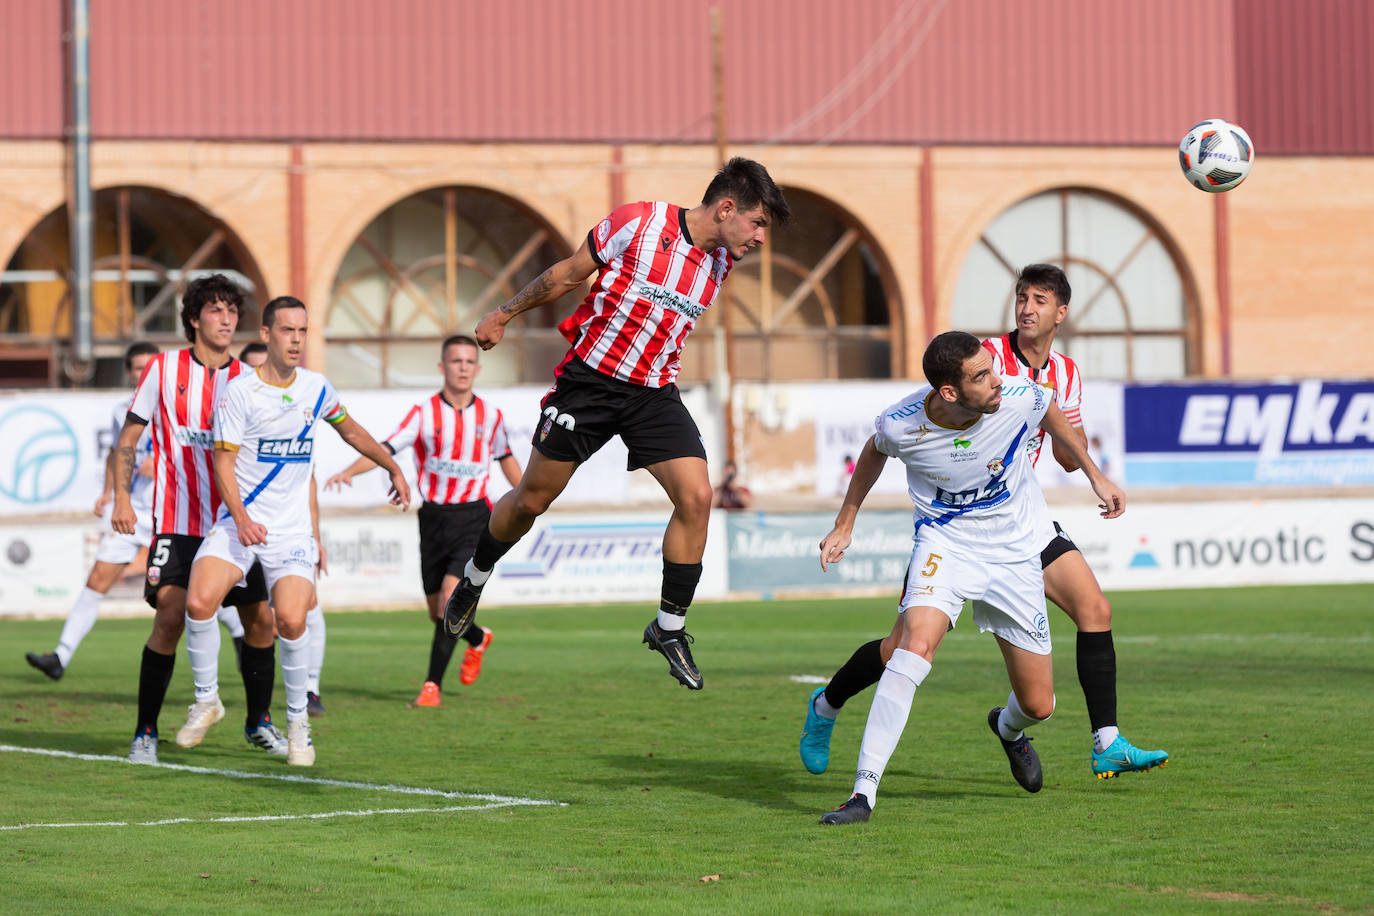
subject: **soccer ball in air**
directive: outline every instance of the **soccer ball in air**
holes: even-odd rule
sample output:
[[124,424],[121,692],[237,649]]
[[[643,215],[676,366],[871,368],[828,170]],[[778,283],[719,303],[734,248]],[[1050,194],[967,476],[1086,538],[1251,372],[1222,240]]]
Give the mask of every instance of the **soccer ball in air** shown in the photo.
[[1249,174],[1253,165],[1254,149],[1250,137],[1239,125],[1214,117],[1194,125],[1179,144],[1180,165],[1187,180],[1197,188],[1212,193],[1228,191],[1238,186]]

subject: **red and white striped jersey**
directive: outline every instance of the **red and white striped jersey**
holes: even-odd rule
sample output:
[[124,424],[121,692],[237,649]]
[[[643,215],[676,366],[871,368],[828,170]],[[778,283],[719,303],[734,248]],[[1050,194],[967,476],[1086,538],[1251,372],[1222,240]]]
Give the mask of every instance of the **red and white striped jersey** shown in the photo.
[[[1043,368],[1031,368],[1016,342],[1016,330],[998,337],[985,339],[982,344],[992,356],[994,371],[1006,376],[1023,376],[1053,390],[1058,405],[1068,421],[1075,427],[1082,427],[1081,410],[1082,387],[1080,370],[1072,359],[1053,349],[1050,350],[1047,362]],[[1045,435],[1044,429],[1037,429],[1027,442],[1028,453],[1033,464],[1038,460]]]
[[708,252],[694,246],[686,225],[686,209],[662,202],[639,202],[618,207],[588,234],[588,250],[601,268],[586,299],[558,328],[573,345],[561,366],[574,356],[601,373],[641,386],[656,388],[672,384],[678,374],[681,347],[696,322],[712,304],[733,263],[724,247]]
[[426,502],[445,504],[467,503],[486,500],[492,462],[511,456],[502,412],[475,395],[467,408],[453,408],[440,391],[424,402],[412,406],[399,426],[384,442],[395,454],[408,447],[414,448],[418,479],[418,489]]
[[213,430],[214,410],[220,387],[248,368],[232,357],[225,366],[213,370],[196,359],[190,347],[177,351],[158,353],[147,364],[136,389],[128,414],[149,424],[152,436],[155,471],[153,497],[154,534],[176,534],[204,537],[213,525],[221,502],[213,476]]

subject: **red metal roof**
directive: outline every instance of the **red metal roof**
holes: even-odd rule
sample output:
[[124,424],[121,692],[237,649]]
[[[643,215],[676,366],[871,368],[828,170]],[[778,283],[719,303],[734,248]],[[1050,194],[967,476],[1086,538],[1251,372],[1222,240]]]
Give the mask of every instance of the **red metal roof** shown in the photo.
[[[91,14],[93,135],[97,138],[400,140],[495,140],[709,142],[712,138],[710,8],[723,9],[728,132],[731,142],[1170,144],[1202,116],[1231,116],[1247,126],[1261,151],[1374,152],[1369,48],[1374,46],[1374,5],[1363,0],[857,0],[842,5],[829,0],[504,0],[499,4],[470,0],[235,0],[94,0]],[[0,33],[0,137],[57,137],[62,131],[61,3],[0,0],[6,26]]]

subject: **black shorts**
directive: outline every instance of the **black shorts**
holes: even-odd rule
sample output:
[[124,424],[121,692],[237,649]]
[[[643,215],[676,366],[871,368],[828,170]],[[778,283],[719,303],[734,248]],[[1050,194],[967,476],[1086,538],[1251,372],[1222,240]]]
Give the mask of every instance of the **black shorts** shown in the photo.
[[485,530],[491,514],[491,505],[485,500],[449,505],[425,502],[418,511],[422,587],[426,596],[440,593],[443,577],[448,574],[461,578],[465,564],[474,554],[481,533]]
[[[144,590],[145,601],[156,610],[157,604],[157,592],[161,587],[171,585],[187,588],[194,558],[202,542],[202,537],[174,534],[157,534],[149,550]],[[246,575],[246,585],[233,587],[225,598],[223,605],[239,607],[267,600],[268,592],[262,568],[256,561]]]
[[707,458],[698,427],[684,405],[675,384],[656,389],[633,384],[600,373],[574,357],[562,369],[553,388],[541,402],[542,413],[533,438],[533,447],[550,459],[582,463],[614,436],[619,435],[629,451],[627,470],[634,470],[667,460],[684,457]]
[[1053,522],[1056,534],[1046,547],[1041,551],[1041,560],[1042,570],[1046,568],[1057,559],[1067,553],[1078,550],[1076,545],[1069,536],[1061,527],[1058,522]]

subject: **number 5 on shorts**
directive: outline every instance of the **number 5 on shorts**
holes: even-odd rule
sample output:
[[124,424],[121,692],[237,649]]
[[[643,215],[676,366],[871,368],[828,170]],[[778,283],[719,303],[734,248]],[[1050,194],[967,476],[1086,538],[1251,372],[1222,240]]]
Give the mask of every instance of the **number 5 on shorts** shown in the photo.
[[155,543],[152,560],[152,565],[159,566],[165,566],[170,557],[170,538],[158,538]]
[[932,553],[927,555],[927,559],[921,570],[921,576],[928,578],[934,576],[938,569],[939,561],[943,559],[941,555]]

